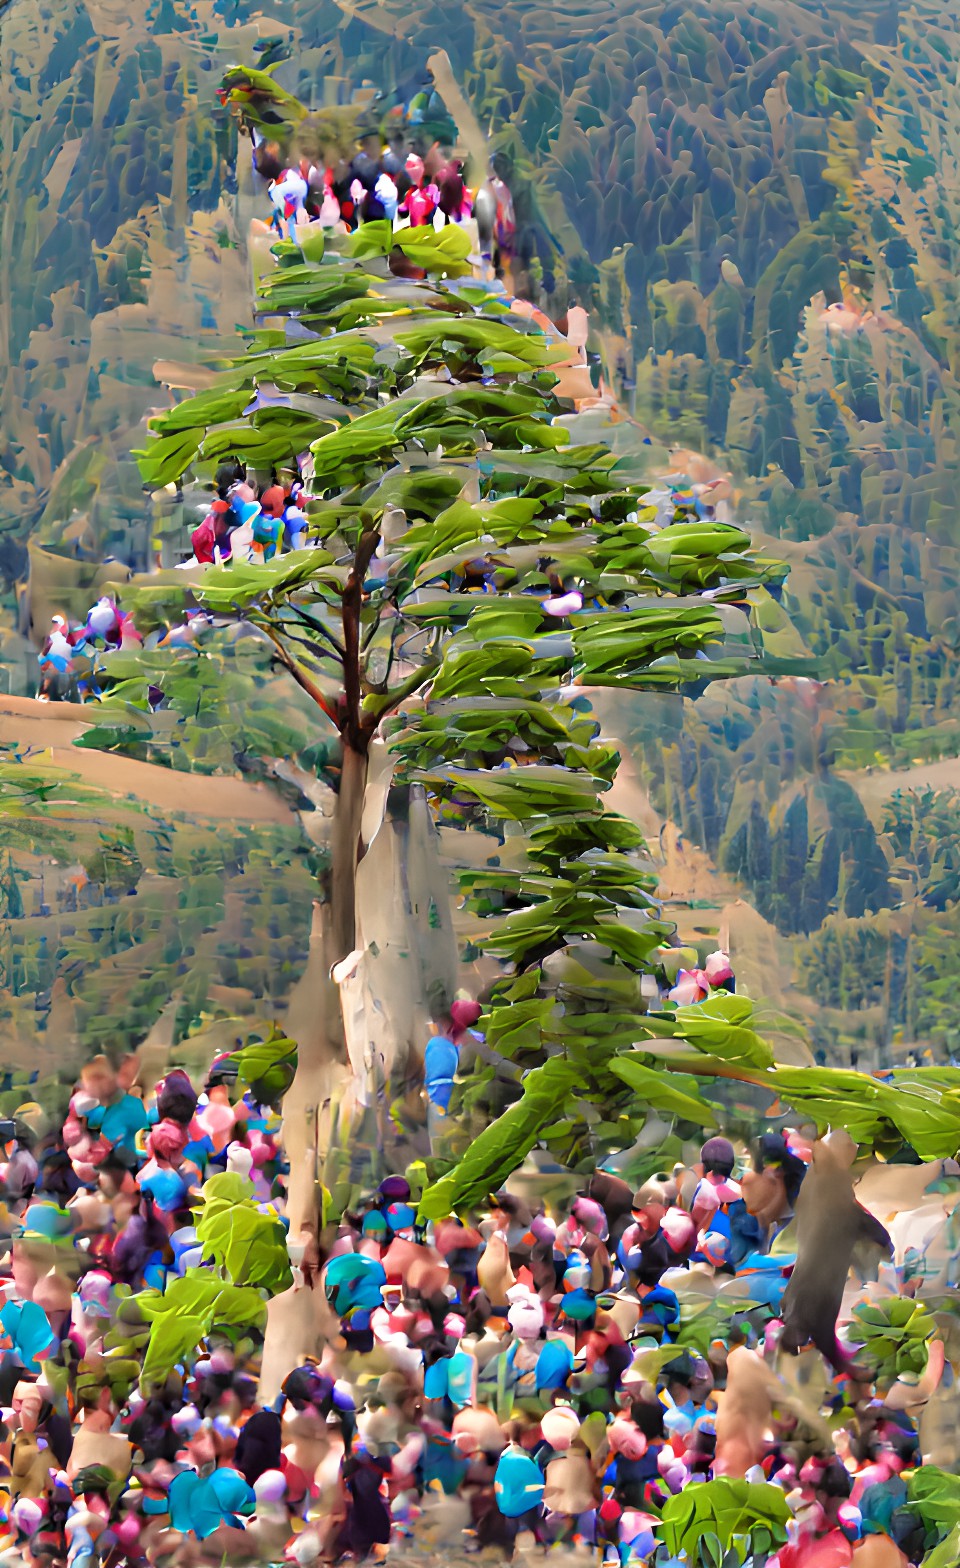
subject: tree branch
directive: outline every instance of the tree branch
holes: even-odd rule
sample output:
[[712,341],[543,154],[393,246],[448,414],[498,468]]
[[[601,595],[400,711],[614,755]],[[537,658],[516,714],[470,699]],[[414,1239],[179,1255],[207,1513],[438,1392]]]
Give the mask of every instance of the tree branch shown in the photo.
[[344,650],[342,646],[330,630],[307,613],[301,606],[288,602],[288,607],[292,612],[302,623],[328,642],[332,651],[342,660],[344,656]]
[[360,637],[360,622],[365,574],[379,542],[379,532],[374,529],[366,529],[362,534],[357,545],[353,564],[344,587],[341,599],[341,617],[343,630],[344,714],[341,730],[351,746],[364,747],[372,730],[362,722],[362,683]]
[[298,635],[288,629],[285,634],[287,641],[294,643],[308,651],[314,660],[319,662],[324,658],[329,658],[342,667],[343,657],[342,651],[336,652],[332,647],[318,646],[316,642],[305,636]]
[[381,695],[371,695],[366,698],[363,705],[363,725],[371,735],[383,718],[396,711],[404,700],[428,682],[439,668],[441,662],[439,658],[434,661],[423,665],[413,672],[390,691]]
[[297,683],[311,698],[340,731],[341,725],[336,713],[331,707],[321,689],[293,658],[283,645],[278,634],[271,628],[266,626],[262,629],[274,645],[278,658]]

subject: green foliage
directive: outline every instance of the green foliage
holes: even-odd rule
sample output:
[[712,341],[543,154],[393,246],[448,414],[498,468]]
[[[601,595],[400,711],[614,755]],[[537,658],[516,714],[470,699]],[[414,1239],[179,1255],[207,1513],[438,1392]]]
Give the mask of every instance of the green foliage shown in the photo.
[[[242,822],[205,817],[204,809],[218,810],[218,781],[209,780],[210,799],[187,799],[201,812],[167,812],[133,799],[117,799],[107,788],[56,764],[24,761],[8,764],[0,816],[0,844],[8,879],[15,878],[19,907],[10,899],[0,949],[0,999],[6,1022],[7,1061],[63,1077],[66,1090],[81,1060],[103,1049],[115,1059],[138,1046],[172,1001],[171,1040],[176,1050],[200,1016],[239,1013],[247,1022],[279,1010],[305,963],[318,857],[297,823],[258,821],[255,834]],[[230,1006],[224,1006],[222,987],[230,988]],[[101,777],[111,778],[109,758]]]
[[699,1557],[702,1539],[707,1534],[715,1536],[724,1552],[742,1538],[753,1553],[762,1553],[786,1542],[786,1525],[792,1515],[783,1493],[777,1487],[725,1477],[721,1477],[695,1486],[689,1486],[667,1499],[656,1531],[672,1555],[685,1554],[691,1562],[704,1560]]
[[[481,829],[492,842],[488,865],[463,873],[474,947],[512,965],[514,972],[492,994],[487,1037],[505,1064],[493,1097],[506,1118],[493,1124],[476,1174],[450,1178],[459,1203],[497,1165],[500,1177],[526,1151],[536,1112],[551,1111],[541,1135],[575,1165],[640,1131],[636,1089],[647,1089],[658,1062],[675,1072],[739,1077],[800,1100],[804,1109],[927,1148],[956,1138],[950,1085],[926,1093],[904,1082],[894,1112],[889,1085],[865,1086],[830,1077],[802,1085],[774,1070],[744,1011],[645,1014],[641,974],[660,970],[665,940],[637,845],[602,846],[602,796],[617,766],[615,753],[567,711],[578,685],[687,690],[755,668],[765,625],[784,638],[772,598],[785,570],[752,550],[745,532],[680,511],[662,527],[629,460],[571,439],[551,369],[555,345],[533,325],[511,318],[502,296],[466,277],[462,240],[454,234],[396,237],[375,224],[353,239],[303,251],[282,241],[260,290],[261,331],[249,355],[202,393],[153,421],[154,437],[139,456],[148,484],[174,483],[192,466],[206,476],[224,454],[238,453],[260,470],[287,465],[309,444],[313,463],[311,526],[320,547],[303,558],[131,587],[126,602],[168,618],[177,602],[251,625],[351,748],[362,749],[382,725],[401,754],[401,780],[424,783],[441,820]],[[772,843],[754,798],[729,836],[733,869],[772,876],[776,918],[809,930],[833,904],[857,917],[887,898],[886,865],[854,791],[829,780],[789,800]],[[756,292],[750,392],[767,385],[790,351],[819,236],[805,231],[749,266]],[[842,126],[853,125],[874,82],[849,60],[793,87]],[[693,332],[698,306],[661,289],[662,317],[674,331]],[[706,1102],[662,1076],[660,1104],[682,1121]],[[287,346],[276,326],[291,312],[314,340]],[[725,276],[713,331],[722,336],[736,315]],[[582,595],[582,607],[558,620],[543,602],[562,593]],[[550,831],[575,832],[584,834],[569,857],[550,853]],[[393,252],[405,246],[429,282],[400,277]],[[551,1085],[559,1060],[577,1069],[559,1108]],[[683,41],[702,55],[716,46],[707,32]],[[829,825],[810,838],[810,803]],[[774,136],[778,112],[764,99]],[[454,713],[457,744],[444,722]]]
[[[228,628],[208,627],[199,647],[151,646],[134,653],[114,653],[109,658],[109,694],[91,710],[91,725],[76,743],[85,749],[114,751],[181,772],[236,773],[259,779],[275,779],[274,763],[277,758],[291,758],[308,768],[318,755],[304,746],[307,701],[272,670],[270,650],[251,638],[236,638]],[[139,610],[147,631],[162,613],[164,589],[144,589]]]
[[391,220],[379,220],[363,224],[349,239],[345,253],[356,259],[389,257],[396,249],[411,263],[427,271],[450,277],[469,275],[472,270],[469,262],[470,240],[465,231],[455,226],[448,226],[438,232],[428,226],[402,229],[395,234]]
[[274,1295],[288,1288],[292,1281],[284,1226],[274,1210],[257,1205],[252,1183],[234,1173],[226,1172],[210,1177],[202,1188],[202,1208],[196,1223],[197,1236],[205,1257],[223,1270],[234,1285],[258,1287]]
[[553,1059],[526,1074],[520,1100],[474,1140],[468,1153],[460,1160],[452,1173],[444,1176],[430,1186],[420,1202],[418,1216],[420,1222],[443,1217],[483,1202],[521,1162],[541,1137],[544,1129],[563,1114],[570,1091],[577,1081],[576,1069],[569,1062]]
[[[658,916],[636,834],[601,806],[619,760],[576,690],[578,684],[657,689],[737,674],[757,661],[761,639],[750,618],[750,593],[782,578],[784,567],[752,552],[748,533],[678,512],[664,524],[626,463],[606,448],[571,443],[550,367],[562,346],[508,308],[497,290],[455,275],[464,240],[445,231],[418,236],[416,260],[430,280],[414,283],[393,273],[389,227],[371,225],[306,261],[292,242],[280,242],[259,290],[265,316],[296,312],[300,329],[323,335],[285,348],[270,336],[202,393],[157,418],[140,462],[149,484],[209,466],[228,449],[249,456],[269,422],[270,462],[291,464],[307,439],[300,421],[311,398],[330,424],[312,439],[311,527],[319,547],[272,562],[136,582],[122,592],[135,613],[165,619],[194,607],[253,626],[351,747],[362,747],[382,725],[400,759],[399,779],[424,785],[440,820],[511,840],[511,862],[464,870],[461,886],[477,925],[470,939],[518,975],[531,1027],[525,1038],[514,1007],[510,1035],[524,1079],[519,1102],[509,1103],[517,1079],[499,1080],[494,1097],[504,1113],[428,1203],[467,1204],[521,1160],[542,1134],[559,1139],[577,1160],[636,1135],[646,1113],[630,1114],[636,1089],[609,1072],[610,1055],[638,1037],[609,1008],[619,988],[642,1014],[639,980],[670,933]],[[603,955],[603,985],[587,986],[573,1009],[544,971],[586,943]],[[694,1121],[711,1114],[695,1094],[663,1080],[653,1104]],[[293,386],[290,420],[274,401],[236,420],[237,396]],[[544,603],[562,591],[582,597],[582,608],[558,620]],[[741,1013],[715,1022],[720,1036],[755,1040]]]
[[888,851],[850,781],[831,777],[825,768],[819,708],[808,707],[794,688],[744,682],[725,690],[722,699],[710,693],[693,708],[632,703],[626,732],[659,808],[745,886],[760,913],[786,934],[816,932],[834,912],[855,919],[894,905],[898,899]]
[[266,1321],[266,1300],[258,1289],[225,1281],[200,1268],[192,1268],[182,1277],[169,1279],[163,1291],[145,1290],[132,1297],[132,1303],[151,1327],[139,1378],[143,1392],[162,1385],[173,1366],[193,1358],[202,1340],[215,1331],[235,1338],[249,1328],[261,1329]]
[[862,1343],[863,1349],[857,1354],[874,1370],[877,1382],[883,1386],[891,1385],[898,1376],[919,1377],[926,1368],[928,1357],[928,1342],[937,1330],[934,1317],[924,1304],[907,1297],[893,1297],[858,1303],[853,1312],[852,1337]]
[[921,1560],[923,1568],[951,1568],[956,1561],[960,1552],[960,1524],[958,1524],[936,1545],[927,1552]]
[[804,989],[824,1006],[848,1010],[861,1010],[883,1002],[889,949],[889,933],[886,920],[882,927],[874,916],[851,921],[833,915],[825,921],[819,931],[798,947],[797,963]]
[[680,1325],[676,1337],[676,1345],[682,1349],[687,1349],[707,1358],[712,1343],[719,1340],[726,1342],[733,1326],[748,1325],[760,1331],[770,1318],[770,1311],[764,1307],[752,1308],[746,1312],[736,1303],[726,1301],[721,1297],[699,1299],[695,1297],[682,1303]]
[[278,127],[290,128],[300,123],[307,112],[298,99],[282,88],[275,80],[275,65],[262,70],[246,66],[235,66],[226,71],[221,84],[220,95],[231,107],[241,111],[244,117],[265,131],[276,134]]
[[893,851],[908,877],[915,880],[916,889],[924,904],[941,911],[960,900],[960,792],[952,789],[938,790],[928,787],[922,790],[896,791],[885,809],[883,828],[890,841]]
[[76,1397],[79,1403],[91,1407],[97,1404],[105,1383],[109,1387],[112,1399],[119,1407],[125,1403],[131,1391],[142,1379],[142,1369],[140,1359],[123,1354],[123,1346],[110,1351],[92,1365],[81,1362],[77,1369],[75,1387]]
[[256,1034],[248,1038],[242,1047],[230,1055],[237,1068],[239,1080],[253,1092],[258,1104],[278,1108],[296,1073],[297,1061],[297,1045],[274,1024],[265,1039]]
[[689,1122],[698,1122],[704,1126],[716,1125],[716,1115],[710,1106],[698,1096],[694,1094],[673,1075],[662,1069],[657,1070],[624,1057],[611,1061],[611,1070],[636,1092],[640,1101],[654,1109]]
[[[907,1478],[908,1507],[920,1520],[927,1532],[927,1547],[931,1548],[948,1543],[953,1547],[960,1527],[960,1478],[925,1462],[921,1468],[911,1471]],[[936,1559],[936,1568],[945,1568],[942,1559]],[[924,1559],[929,1563],[933,1557]]]
[[[768,690],[769,704],[731,699],[725,733],[705,748],[688,722],[699,766],[681,770],[685,832],[715,850],[730,803],[714,773],[747,763],[738,734],[745,716],[765,779],[748,785],[766,815],[777,786],[813,769],[956,752],[953,578],[957,209],[952,164],[956,40],[949,17],[927,4],[893,13],[882,0],[832,0],[826,9],[731,5],[666,14],[662,5],[606,0],[600,11],[501,6],[495,26],[483,8],[387,5],[344,15],[330,0],[276,0],[280,70],[232,72],[233,102],[270,137],[307,134],[297,99],[323,78],[329,103],[310,123],[347,113],[352,81],[376,81],[389,105],[396,84],[423,77],[422,40],[442,36],[513,189],[521,224],[518,290],[562,313],[568,289],[598,305],[637,384],[633,409],[665,440],[704,443],[754,481],[768,531],[802,541],[790,609],[825,673],[845,677],[819,699],[819,732],[806,732],[792,692]],[[103,79],[94,13],[68,6],[63,25],[39,37],[26,15],[4,15],[7,75],[0,139],[19,153],[5,168],[4,207],[21,215],[8,237],[3,317],[10,339],[1,446],[7,483],[0,509],[0,576],[23,576],[25,537],[59,538],[71,519],[84,518],[95,551],[145,562],[150,539],[128,435],[159,399],[151,376],[160,336],[174,359],[230,353],[243,265],[222,182],[237,145],[215,95],[225,36],[182,0],[171,0],[111,37],[112,76]],[[917,931],[899,990],[900,956],[894,952],[883,1045],[895,1030],[941,1049],[959,1038],[945,971],[952,938],[947,925]],[[884,308],[884,328],[824,339],[815,294],[836,300],[845,282]],[[800,932],[838,908],[858,917],[827,863],[806,868]],[[118,308],[142,301],[155,332],[136,332]],[[793,912],[781,885],[764,903],[787,923]],[[444,107],[420,94],[428,141]],[[107,91],[110,111],[87,125],[84,106]],[[888,898],[872,865],[865,909]],[[737,263],[744,287],[720,276],[721,257]],[[162,256],[182,258],[175,290]],[[229,15],[242,28],[251,11],[244,0]],[[826,835],[811,813],[811,847]]]
[[833,1126],[844,1126],[856,1142],[884,1153],[895,1152],[902,1142],[909,1144],[923,1160],[952,1158],[960,1147],[960,1069],[897,1069],[882,1078],[843,1069],[778,1067],[765,1080],[783,1099],[814,1122],[821,1133]]

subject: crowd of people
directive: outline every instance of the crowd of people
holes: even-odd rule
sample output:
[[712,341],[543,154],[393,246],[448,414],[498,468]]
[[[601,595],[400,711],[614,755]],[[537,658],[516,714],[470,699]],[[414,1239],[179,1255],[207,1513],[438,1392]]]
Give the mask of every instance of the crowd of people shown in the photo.
[[297,224],[313,220],[328,228],[351,232],[364,222],[388,219],[398,227],[442,226],[476,216],[483,254],[501,267],[509,263],[517,230],[511,191],[493,170],[478,191],[467,189],[463,160],[448,155],[435,143],[422,155],[408,146],[402,131],[395,131],[384,144],[377,133],[363,137],[351,158],[340,158],[330,166],[317,166],[307,156],[287,165],[278,144],[268,141],[254,130],[253,168],[266,183],[272,210],[272,223],[281,237],[294,237]]
[[[362,137],[352,157],[321,168],[305,157],[287,165],[278,146],[253,129],[253,163],[257,176],[265,183],[272,210],[271,225],[280,237],[294,237],[298,225],[312,222],[350,233],[362,223],[386,219],[396,227],[458,224],[475,215],[481,256],[499,268],[509,263],[515,232],[513,205],[508,187],[493,170],[478,193],[467,189],[462,159],[449,157],[434,143],[422,157],[407,145],[403,131],[397,130],[383,143],[378,133]],[[274,474],[266,484],[255,485],[238,463],[226,462],[217,473],[215,499],[191,537],[193,553],[186,565],[243,560],[266,561],[282,550],[299,549],[308,542],[308,521],[303,509],[307,497],[301,479]]]
[[[173,648],[193,643],[201,631],[211,624],[212,618],[204,611],[192,611],[178,623],[142,637],[131,612],[123,610],[111,595],[103,594],[90,608],[82,621],[73,621],[61,614],[54,615],[38,655],[39,677],[37,698],[43,701],[57,700],[94,701],[101,698],[113,655],[139,649],[145,645],[151,648]],[[152,707],[163,699],[159,688],[149,687],[148,694]]]
[[[518,1548],[582,1552],[611,1568],[668,1558],[663,1520],[690,1486],[750,1481],[770,1490],[770,1568],[897,1568],[922,1556],[928,1538],[902,1478],[921,1461],[917,1414],[950,1370],[940,1341],[893,1379],[861,1355],[854,1322],[840,1315],[853,1261],[867,1247],[889,1259],[890,1237],[854,1194],[850,1140],[774,1126],[749,1146],[711,1136],[687,1162],[629,1183],[613,1162],[581,1178],[568,1199],[542,1198],[532,1178],[491,1192],[475,1211],[421,1223],[416,1169],[387,1177],[366,1193],[308,1263],[298,1238],[288,1238],[294,1286],[317,1297],[317,1354],[290,1368],[277,1398],[260,1399],[267,1291],[234,1279],[197,1224],[212,1179],[228,1214],[286,1229],[287,1169],[279,1113],[237,1082],[231,1058],[216,1058],[199,1088],[180,1067],[151,1087],[134,1056],[115,1066],[101,1057],[84,1067],[62,1126],[29,1104],[8,1127],[0,1177],[8,1244],[0,1319],[0,1454],[8,1562],[44,1568],[236,1562],[342,1563],[399,1551],[512,1553]],[[259,139],[253,152],[282,234],[305,218],[332,224],[463,222],[472,208],[459,163],[419,158],[397,137],[336,168],[285,167],[276,147]],[[192,564],[270,558],[310,542],[301,477],[275,474],[260,486],[233,460],[217,471],[213,502],[192,533]],[[40,658],[47,693],[81,666],[95,696],[97,658],[139,641],[134,623],[104,596],[77,627],[58,616]],[[434,1107],[448,1110],[464,1039],[481,1011],[471,1003],[425,1046],[425,1092]],[[689,1007],[734,982],[724,953],[679,976],[670,999]],[[702,516],[724,498],[682,479],[647,498],[671,518],[679,507]],[[186,1285],[196,1303],[244,1289],[217,1318],[181,1310],[171,1327],[162,1310]],[[509,194],[489,183],[486,226],[503,249],[512,236]],[[583,604],[560,586],[544,609],[561,617]],[[785,1376],[785,1363],[809,1346],[807,1384]],[[191,623],[168,634],[171,642],[195,634]]]
[[191,536],[193,555],[190,563],[208,564],[248,559],[269,561],[280,551],[301,549],[307,540],[308,521],[302,507],[303,487],[299,479],[291,480],[287,486],[273,478],[270,483],[257,486],[249,482],[242,466],[235,460],[221,465],[216,475],[216,495],[203,519]]
[[[178,1285],[218,1293],[231,1278],[198,1231],[197,1206],[217,1174],[233,1178],[224,1202],[284,1225],[287,1172],[279,1115],[238,1082],[233,1058],[216,1057],[200,1090],[179,1067],[149,1090],[135,1056],[114,1067],[102,1057],[83,1068],[62,1127],[28,1104],[8,1126],[0,1175],[9,1250],[5,1268],[0,1393],[8,1563],[89,1568],[96,1564],[359,1561],[395,1549],[513,1552],[518,1545],[586,1553],[611,1566],[654,1560],[670,1499],[713,1478],[761,1482],[783,1499],[784,1539],[773,1544],[772,1568],[892,1568],[920,1555],[924,1527],[905,1507],[902,1474],[920,1461],[916,1413],[945,1370],[941,1345],[922,1377],[882,1388],[852,1342],[836,1337],[840,1298],[855,1245],[867,1238],[888,1252],[886,1232],[855,1200],[846,1148],[778,1127],[749,1148],[714,1135],[693,1163],[650,1174],[635,1188],[612,1168],[597,1168],[565,1202],[540,1202],[528,1181],[492,1193],[476,1212],[421,1224],[415,1169],[383,1179],[343,1220],[310,1268],[293,1242],[294,1289],[316,1292],[323,1344],[288,1373],[276,1400],[258,1400],[263,1325],[233,1305],[219,1323],[201,1319],[146,1371],[147,1347]],[[832,1365],[833,1381],[785,1382],[782,1358],[812,1337]]]

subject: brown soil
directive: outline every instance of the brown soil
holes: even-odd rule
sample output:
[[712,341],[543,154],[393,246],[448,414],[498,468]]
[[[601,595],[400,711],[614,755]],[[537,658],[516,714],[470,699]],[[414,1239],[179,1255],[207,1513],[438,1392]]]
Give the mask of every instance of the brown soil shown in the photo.
[[178,812],[212,820],[239,820],[254,823],[295,823],[295,815],[270,788],[235,776],[211,776],[176,771],[114,754],[78,748],[73,743],[96,723],[96,714],[77,704],[0,695],[0,743],[30,747],[35,762],[48,761],[52,767],[67,769],[85,783],[121,798],[131,796],[161,811]]

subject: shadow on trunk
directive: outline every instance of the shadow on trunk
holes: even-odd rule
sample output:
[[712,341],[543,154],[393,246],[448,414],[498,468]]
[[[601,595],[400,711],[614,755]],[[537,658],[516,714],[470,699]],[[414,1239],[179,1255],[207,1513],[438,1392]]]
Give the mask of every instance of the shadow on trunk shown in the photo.
[[[294,1258],[303,1247],[305,1283],[271,1301],[261,1375],[261,1400],[275,1398],[287,1373],[339,1332],[319,1284],[319,1265],[336,1236],[336,1217],[384,1178],[430,1152],[422,1089],[423,1047],[455,994],[458,959],[450,909],[449,878],[440,858],[436,831],[422,787],[392,783],[393,764],[384,745],[375,742],[362,766],[345,763],[332,826],[329,899],[315,902],[307,967],[292,995],[285,1022],[299,1048],[297,1072],[283,1105],[284,1143],[290,1167],[287,1207]],[[323,1188],[330,1196],[328,1226],[323,1229]],[[338,965],[339,984],[330,975]]]

